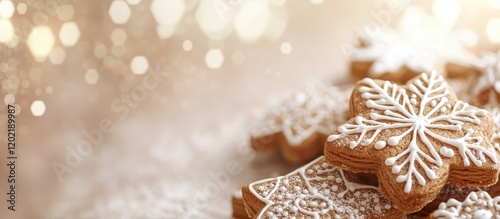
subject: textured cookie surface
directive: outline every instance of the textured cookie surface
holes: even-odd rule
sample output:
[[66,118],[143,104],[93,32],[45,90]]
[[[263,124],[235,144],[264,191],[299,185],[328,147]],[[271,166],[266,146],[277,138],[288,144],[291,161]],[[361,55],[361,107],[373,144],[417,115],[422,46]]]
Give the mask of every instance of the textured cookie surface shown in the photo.
[[[351,55],[351,71],[353,75],[362,78],[367,77],[395,81],[403,83],[422,72],[429,72],[434,69],[438,69],[450,77],[460,77],[478,73],[481,66],[480,59],[467,47],[473,47],[477,42],[477,37],[474,32],[462,29],[451,31],[445,30],[440,26],[428,15],[413,7],[408,7],[403,16],[401,21],[402,25],[396,30],[385,27],[381,28],[366,27],[361,33],[359,37],[360,45],[355,49]],[[411,28],[409,26],[407,23],[411,23]]]
[[349,96],[352,90],[352,86],[344,87],[329,86],[317,81],[305,85],[302,89],[295,92],[277,108],[272,109],[266,117],[261,125],[252,131],[251,145],[257,151],[272,151],[280,148],[283,155],[288,161],[298,163],[304,163],[313,159],[322,154],[324,143],[329,133],[339,125],[344,123],[347,119],[347,116]]
[[364,79],[355,86],[351,99],[351,114],[355,116],[331,135],[325,144],[325,159],[331,164],[356,172],[374,172],[378,175],[380,191],[399,208],[407,212],[415,212],[433,200],[447,182],[461,186],[485,186],[495,184],[498,178],[498,153],[489,141],[494,125],[490,113],[485,110],[474,107],[457,99],[442,77],[433,72],[429,74],[422,74],[411,80],[404,87],[387,81]]
[[404,218],[404,213],[396,208],[378,192],[377,188],[373,186],[360,184],[355,181],[356,177],[351,173],[332,166],[325,162],[324,157],[322,156],[314,161],[285,176],[268,179],[252,183],[242,188],[243,195],[247,213],[253,218],[366,218]]
[[471,192],[463,202],[453,199],[448,200],[446,203],[441,203],[438,210],[437,210],[430,215],[429,218],[434,219],[487,219],[500,218],[500,196],[492,198],[487,192],[483,191]]
[[249,218],[246,212],[244,204],[242,195],[241,190],[236,190],[238,191],[234,191],[231,198],[232,208],[232,218],[235,219],[247,219]]

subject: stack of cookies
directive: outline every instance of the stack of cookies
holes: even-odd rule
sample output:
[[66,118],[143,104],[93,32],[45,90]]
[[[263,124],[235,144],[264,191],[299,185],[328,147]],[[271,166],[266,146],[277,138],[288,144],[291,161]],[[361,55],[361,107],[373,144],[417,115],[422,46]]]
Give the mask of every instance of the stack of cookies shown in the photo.
[[[500,55],[485,52],[481,57],[454,43],[454,59],[442,61],[443,55],[434,63],[418,58],[418,52],[406,57],[401,57],[399,65],[379,63],[381,57],[390,56],[390,50],[382,49],[391,42],[405,43],[394,39],[396,35],[388,30],[389,36],[376,36],[380,39],[370,39],[364,36],[358,49],[354,52],[351,67],[353,78],[365,78],[349,85],[335,86],[316,82],[308,84],[296,92],[278,108],[274,108],[259,127],[252,131],[251,145],[258,152],[280,151],[285,159],[292,163],[309,163],[287,175],[258,181],[243,186],[240,193],[233,198],[234,217],[239,218],[479,218],[500,218],[500,186],[498,182],[500,154]],[[419,69],[440,69],[418,73]],[[453,62],[461,58],[471,62]]]

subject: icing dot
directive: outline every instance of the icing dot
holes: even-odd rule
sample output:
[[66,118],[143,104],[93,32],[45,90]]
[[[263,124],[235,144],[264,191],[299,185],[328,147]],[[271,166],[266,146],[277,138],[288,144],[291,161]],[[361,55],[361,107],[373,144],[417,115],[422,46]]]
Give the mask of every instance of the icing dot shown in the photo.
[[390,209],[391,207],[391,205],[387,204],[383,207],[386,209]]
[[326,188],[328,185],[329,184],[323,183],[322,183],[321,187],[324,188]]
[[410,99],[410,103],[413,105],[416,105],[416,99]]
[[392,169],[392,173],[395,174],[399,173],[401,171],[402,167],[403,166],[396,165],[398,166],[393,166]]
[[282,186],[280,187],[280,191],[285,192],[286,191],[286,187]]
[[269,217],[273,217],[274,215],[272,212],[268,212],[267,215]]
[[334,191],[338,191],[338,186],[334,185],[333,187],[332,185],[332,190]]
[[334,180],[334,177],[333,176],[329,176],[328,175],[327,180],[331,180],[329,181]]
[[283,181],[284,185],[289,185],[289,183],[288,179],[286,179]]
[[264,189],[264,187],[262,186],[258,186],[258,190],[260,191],[263,191]]
[[338,183],[341,183],[342,181],[343,180],[339,177],[338,177],[334,180]]
[[390,166],[394,164],[396,159],[394,158],[389,158],[385,160],[385,165]]
[[349,144],[350,148],[352,148],[356,147],[356,142],[355,141],[351,141]]
[[311,169],[310,168],[307,172],[307,173],[312,174],[314,171]]
[[384,141],[377,141],[375,145],[376,150],[377,149],[381,149],[385,147],[386,146],[386,142]]
[[305,200],[301,200],[300,203],[300,205],[306,205],[306,201]]
[[329,166],[329,164],[325,162],[322,164],[323,169],[324,168],[330,167]]
[[266,196],[268,195],[268,192],[263,192],[263,195]]
[[280,201],[281,199],[282,201],[283,197],[282,195],[278,195],[277,197]]
[[275,209],[277,210],[276,211],[279,213],[280,213],[284,210],[280,207],[279,207]]
[[319,204],[315,201],[312,201],[310,204],[311,207],[317,207],[318,205]]
[[435,107],[437,103],[436,104],[436,100],[432,100],[431,102],[431,106],[434,107]]
[[294,190],[298,192],[302,189],[301,188],[297,186],[294,186]]
[[440,149],[440,153],[444,156],[449,157],[453,157],[454,155],[454,151],[451,149],[447,147],[443,147]]
[[388,140],[388,144],[392,146],[394,146],[398,144],[401,139],[399,136],[392,136],[394,137],[390,137]]
[[381,206],[380,205],[376,205],[375,208],[376,211],[381,211]]
[[375,202],[373,203],[379,203],[380,201],[380,199],[379,198],[375,198],[373,201]]
[[330,191],[328,190],[323,190],[322,194],[323,192],[323,196],[324,194],[326,196],[330,194]]

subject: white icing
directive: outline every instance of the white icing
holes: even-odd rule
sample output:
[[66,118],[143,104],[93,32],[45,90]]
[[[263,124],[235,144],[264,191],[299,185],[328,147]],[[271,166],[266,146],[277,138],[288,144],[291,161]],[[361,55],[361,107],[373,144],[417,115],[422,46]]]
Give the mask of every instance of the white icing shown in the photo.
[[[382,132],[390,134],[393,129],[403,130],[402,134],[389,137],[386,141],[388,145],[393,146],[399,144],[402,138],[409,136],[411,139],[405,149],[396,155],[385,160],[385,165],[390,166],[393,173],[398,175],[395,180],[400,183],[406,183],[404,191],[409,194],[413,185],[413,179],[417,180],[418,184],[423,186],[427,183],[424,175],[431,180],[439,178],[434,167],[439,167],[443,165],[443,159],[435,149],[439,146],[438,141],[450,147],[442,147],[438,150],[444,157],[452,157],[457,152],[461,156],[464,166],[468,166],[472,163],[477,166],[481,166],[489,158],[492,162],[497,163],[496,153],[492,148],[484,147],[488,143],[483,142],[482,134],[471,129],[464,130],[463,125],[468,124],[474,124],[479,125],[481,120],[478,118],[486,115],[487,111],[480,109],[470,108],[468,104],[461,101],[450,102],[447,97],[450,92],[443,78],[434,71],[429,75],[423,74],[405,88],[386,81],[381,87],[371,79],[366,79],[362,81],[364,85],[359,88],[363,99],[366,99],[369,115],[365,118],[359,115],[353,120],[354,124],[344,124],[338,128],[339,134],[329,136],[327,140],[331,142],[353,135],[357,136],[357,140],[349,142],[349,147],[353,149],[360,145],[367,146],[375,143],[375,148],[380,150],[384,149],[379,142],[384,140],[377,137]],[[436,130],[447,131],[466,131],[465,135],[457,138],[452,138],[448,135],[440,135]],[[409,95],[416,95],[414,104],[410,100]],[[408,168],[406,172],[402,172],[404,166]],[[431,107],[433,101],[437,103]],[[446,110],[440,112],[445,106]],[[429,106],[430,110],[426,111]]]
[[318,81],[313,81],[293,93],[288,99],[283,102],[276,108],[265,118],[266,122],[252,131],[252,136],[257,137],[277,133],[282,131],[286,139],[290,146],[296,146],[300,145],[308,138],[316,132],[327,135],[339,125],[343,123],[347,120],[346,115],[351,90],[332,86],[328,86]]
[[[474,38],[477,38],[474,32],[461,29],[451,32],[437,25],[435,21],[427,14],[420,13],[413,7],[409,7],[405,13],[415,13],[412,17],[418,21],[411,24],[410,26],[402,24],[397,31],[386,27],[381,27],[375,30],[368,31],[368,29],[361,32],[360,39],[364,46],[360,48],[356,48],[350,58],[355,61],[368,61],[373,63],[368,72],[368,77],[376,77],[386,73],[396,73],[405,66],[414,72],[429,72],[437,66],[442,66],[447,63],[453,63],[463,66],[480,68],[481,64],[479,58],[467,49],[465,46],[475,46]],[[404,24],[404,17],[400,22]]]
[[[373,186],[360,184],[348,181],[343,170],[332,166],[326,163],[323,156],[308,164],[285,176],[260,181],[249,184],[250,191],[253,195],[266,204],[256,218],[262,218],[271,215],[278,218],[282,217],[293,218],[291,217],[304,218],[308,216],[315,218],[325,217],[327,215],[336,218],[343,218],[348,217],[359,218],[363,218],[366,213],[385,215],[390,210],[394,210],[393,206],[388,200],[381,198],[377,188]],[[286,188],[294,188],[283,184],[287,180],[291,186],[292,183],[299,188],[289,189]],[[270,192],[266,195],[257,188],[264,186],[264,190]],[[273,187],[267,186],[270,182],[275,182]],[[307,188],[302,191],[301,187]],[[312,174],[308,170],[313,170]],[[285,198],[276,198],[278,197],[287,197]]]
[[432,213],[432,218],[458,218],[483,219],[500,218],[500,195],[492,199],[486,191],[480,191],[478,192],[471,192],[463,202],[458,201],[454,199],[450,199],[445,203],[441,203],[436,211]]
[[482,72],[479,78],[472,88],[472,94],[476,97],[482,93],[490,89],[492,93],[490,93],[489,98],[489,103],[496,102],[495,93],[500,93],[500,50],[497,54],[489,52],[484,53],[482,59]]

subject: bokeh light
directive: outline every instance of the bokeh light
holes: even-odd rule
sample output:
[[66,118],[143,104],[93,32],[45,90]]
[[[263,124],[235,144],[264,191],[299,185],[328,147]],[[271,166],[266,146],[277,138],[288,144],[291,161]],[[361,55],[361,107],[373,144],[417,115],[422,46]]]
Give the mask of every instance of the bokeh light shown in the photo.
[[191,51],[191,50],[193,47],[193,45],[191,41],[189,40],[185,40],[183,43],[182,48],[183,46],[184,51]]
[[494,18],[490,20],[489,21],[486,27],[486,31],[488,39],[492,42],[498,44],[500,44],[500,18]]
[[57,8],[57,14],[59,19],[63,21],[68,21],[72,19],[74,15],[75,11],[73,6],[71,5],[62,5]]
[[207,65],[210,69],[217,69],[221,67],[224,61],[224,56],[221,51],[222,50],[216,49],[212,49],[208,51],[205,57],[205,61]]
[[24,3],[19,3],[16,8],[18,13],[21,15],[24,15],[26,12],[28,8],[26,4]]
[[146,73],[147,69],[149,68],[149,64],[147,59],[143,56],[136,56],[131,60],[130,65],[130,67],[133,73],[136,74],[142,74]]
[[59,33],[59,37],[61,41],[61,43],[65,46],[70,47],[74,46],[77,42],[80,36],[80,31],[77,24],[74,22],[67,22],[62,25],[62,26]]
[[208,38],[218,40],[225,39],[233,30],[231,21],[234,16],[235,10],[227,5],[223,2],[218,0],[208,0],[200,2],[195,16],[198,24],[200,28]]
[[270,14],[268,2],[267,0],[256,0],[254,1],[246,1],[242,3],[241,9],[234,19],[234,27],[236,32],[241,40],[245,42],[253,42],[259,39],[265,32],[270,21],[271,16]]
[[6,18],[6,19],[10,18],[13,14],[15,10],[14,6],[11,0],[0,0],[0,17],[2,18]]
[[57,65],[61,64],[65,60],[66,54],[65,49],[61,47],[54,47],[51,51],[49,55],[49,59],[52,64]]
[[292,45],[288,42],[284,42],[281,44],[281,48],[280,48],[282,53],[285,54],[290,54],[292,50]]
[[131,11],[128,5],[125,1],[121,0],[114,0],[111,4],[108,12],[111,19],[115,24],[124,24],[129,20],[131,13]]
[[86,72],[84,77],[86,82],[91,85],[96,84],[99,79],[99,74],[97,70],[95,69],[88,69]]
[[54,45],[55,41],[54,36],[50,28],[46,26],[37,26],[32,29],[31,32],[28,37],[27,43],[30,50],[35,59],[35,60],[40,62],[44,61],[52,49]]
[[37,100],[32,103],[30,108],[33,115],[38,117],[43,115],[45,113],[46,109],[45,103],[44,102],[40,100]]
[[167,1],[161,0],[153,0],[150,8],[153,15],[155,19],[159,24],[169,26],[176,26],[182,17],[186,9],[186,6],[183,0],[171,0]]
[[6,43],[12,40],[14,36],[14,29],[10,20],[0,18],[0,43]]
[[120,28],[116,28],[118,29],[114,29],[111,34],[111,40],[113,43],[114,44],[119,45],[123,45],[127,39],[127,35],[125,31],[126,30],[124,30]]
[[437,18],[451,27],[456,21],[458,18],[461,11],[460,3],[456,0],[435,0],[432,7],[434,13]]

